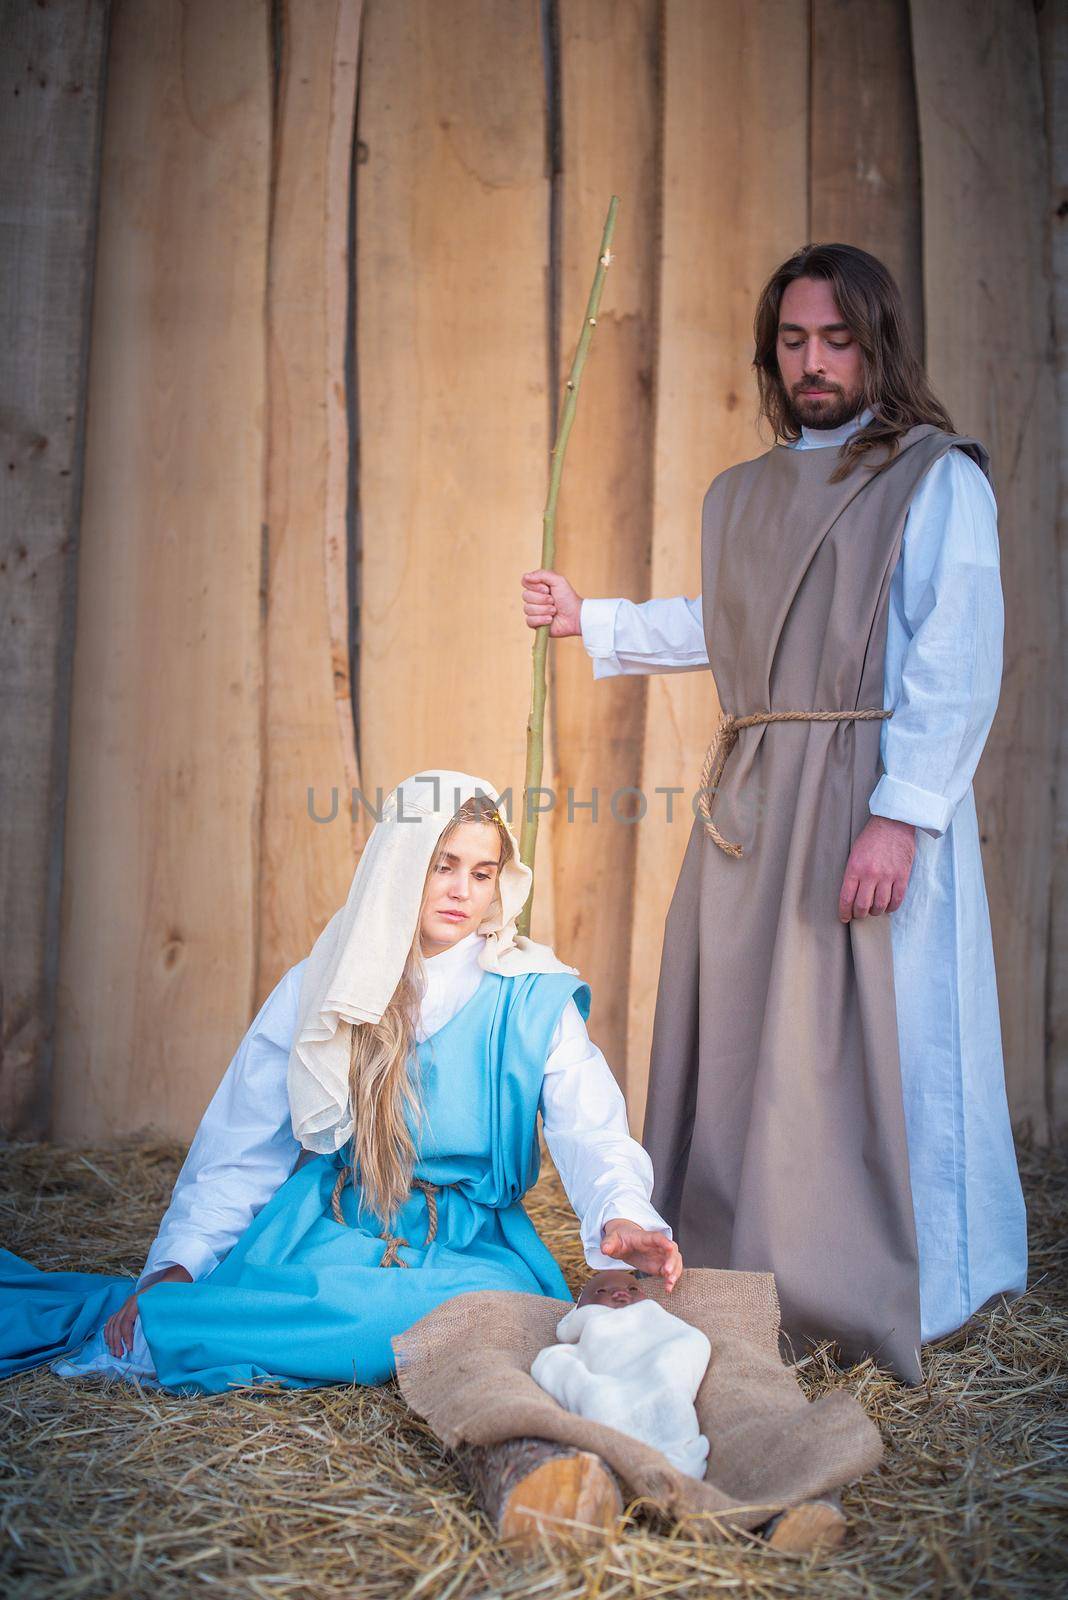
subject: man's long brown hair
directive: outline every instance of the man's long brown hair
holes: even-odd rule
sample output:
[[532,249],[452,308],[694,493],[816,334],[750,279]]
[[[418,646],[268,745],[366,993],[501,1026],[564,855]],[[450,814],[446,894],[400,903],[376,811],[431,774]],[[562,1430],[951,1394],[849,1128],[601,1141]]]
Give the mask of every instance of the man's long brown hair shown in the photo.
[[846,243],[807,244],[779,267],[766,284],[759,299],[754,324],[755,360],[761,415],[767,419],[777,440],[795,441],[801,434],[791,412],[777,357],[777,343],[782,297],[789,284],[802,277],[823,279],[829,283],[842,318],[863,352],[865,381],[862,405],[874,411],[873,421],[855,433],[841,451],[841,461],[829,481],[843,479],[859,461],[877,452],[866,464],[877,470],[895,457],[902,436],[915,425],[929,423],[951,433],[956,432],[945,409],[932,392],[910,334],[899,289],[887,268],[876,257]]

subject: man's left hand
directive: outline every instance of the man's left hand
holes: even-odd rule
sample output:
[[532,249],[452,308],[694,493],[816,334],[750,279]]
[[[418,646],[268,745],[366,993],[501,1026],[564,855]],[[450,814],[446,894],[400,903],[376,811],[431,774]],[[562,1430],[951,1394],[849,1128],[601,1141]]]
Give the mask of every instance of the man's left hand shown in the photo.
[[843,923],[897,910],[903,902],[915,853],[915,825],[873,815],[856,838],[847,863],[839,897],[838,916]]
[[614,1218],[608,1220],[603,1226],[601,1249],[607,1255],[627,1266],[631,1266],[643,1272],[662,1276],[668,1293],[672,1292],[683,1270],[682,1258],[676,1243],[661,1232],[645,1229],[628,1219]]

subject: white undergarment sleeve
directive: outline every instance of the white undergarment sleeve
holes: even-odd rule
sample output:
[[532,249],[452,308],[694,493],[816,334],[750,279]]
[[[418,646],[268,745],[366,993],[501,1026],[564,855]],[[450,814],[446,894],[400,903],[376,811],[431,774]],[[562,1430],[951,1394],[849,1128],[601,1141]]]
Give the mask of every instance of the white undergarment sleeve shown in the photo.
[[[599,1250],[602,1226],[610,1217],[623,1217],[647,1229],[671,1235],[671,1229],[650,1204],[654,1172],[643,1146],[630,1136],[625,1101],[604,1055],[590,1038],[578,1007],[569,1000],[553,1033],[545,1065],[540,1107],[546,1144],[571,1205],[578,1218],[586,1263],[593,1269],[618,1267],[620,1263]],[[473,996],[485,973],[478,963],[479,935],[474,933],[427,962],[428,988],[422,1002],[419,1038],[437,1030]]]
[[618,598],[584,599],[579,611],[582,641],[593,662],[594,679],[623,674],[676,673],[709,668],[703,628],[701,595],[694,598],[680,597],[656,598],[640,603]]
[[610,1217],[621,1217],[671,1238],[671,1229],[652,1205],[653,1167],[646,1150],[630,1135],[625,1100],[603,1054],[590,1038],[576,1003],[569,999],[554,1034],[543,1080],[541,1106],[546,1144],[579,1222],[586,1263],[593,1269],[619,1268],[620,1262],[599,1250],[602,1226]]
[[929,468],[910,505],[901,556],[891,588],[886,661],[886,684],[894,714],[881,728],[882,775],[869,801],[870,812],[914,824],[936,838],[944,834],[968,791],[998,704],[1002,670],[1004,613],[1000,574],[995,500],[988,481],[973,461],[954,449]]

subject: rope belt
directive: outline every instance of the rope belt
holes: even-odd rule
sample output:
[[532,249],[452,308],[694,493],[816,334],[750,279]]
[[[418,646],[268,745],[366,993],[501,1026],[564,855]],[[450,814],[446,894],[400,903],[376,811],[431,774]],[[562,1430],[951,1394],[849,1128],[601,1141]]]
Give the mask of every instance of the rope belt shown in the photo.
[[[436,1236],[438,1225],[437,1197],[442,1187],[415,1177],[412,1181],[412,1189],[421,1191],[426,1198],[428,1222],[424,1248],[428,1247]],[[355,1188],[355,1175],[352,1165],[345,1165],[340,1170],[331,1197],[331,1207],[334,1218],[339,1224],[347,1225],[341,1206],[341,1195],[347,1182],[351,1178]],[[397,1253],[400,1247],[411,1247],[406,1239],[385,1232],[377,1236],[386,1241],[387,1246],[379,1265],[385,1267],[395,1266],[407,1269],[409,1264],[402,1260]]]
[[727,760],[742,729],[753,726],[781,722],[823,722],[849,720],[870,721],[888,719],[892,714],[892,710],[880,708],[865,708],[852,711],[808,711],[764,712],[739,717],[726,713],[722,715],[702,768],[698,804],[707,834],[721,850],[737,859],[743,855],[742,847],[724,839],[712,820],[711,797],[718,787]]

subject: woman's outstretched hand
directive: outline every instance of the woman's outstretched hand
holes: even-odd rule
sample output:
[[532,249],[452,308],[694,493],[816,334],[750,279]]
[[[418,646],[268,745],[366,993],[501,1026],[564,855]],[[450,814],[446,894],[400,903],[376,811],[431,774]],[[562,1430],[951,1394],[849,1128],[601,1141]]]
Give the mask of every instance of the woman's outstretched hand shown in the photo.
[[645,1229],[628,1219],[614,1218],[604,1223],[601,1250],[607,1255],[643,1272],[663,1277],[667,1293],[672,1292],[683,1270],[683,1261],[677,1244],[662,1232]]
[[134,1325],[137,1317],[137,1303],[140,1292],[161,1282],[180,1282],[189,1283],[193,1281],[191,1274],[182,1266],[176,1265],[169,1268],[140,1291],[134,1293],[127,1300],[104,1324],[104,1337],[108,1350],[114,1357],[121,1358],[132,1351]]

